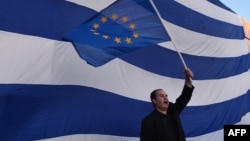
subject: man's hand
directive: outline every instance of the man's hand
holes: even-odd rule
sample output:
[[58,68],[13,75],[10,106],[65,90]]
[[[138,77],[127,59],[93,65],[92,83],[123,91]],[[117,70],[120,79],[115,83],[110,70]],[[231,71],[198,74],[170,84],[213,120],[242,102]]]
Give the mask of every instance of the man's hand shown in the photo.
[[192,71],[188,68],[186,69],[185,70],[185,85],[191,88],[192,87],[193,87],[192,83],[192,79],[194,75]]

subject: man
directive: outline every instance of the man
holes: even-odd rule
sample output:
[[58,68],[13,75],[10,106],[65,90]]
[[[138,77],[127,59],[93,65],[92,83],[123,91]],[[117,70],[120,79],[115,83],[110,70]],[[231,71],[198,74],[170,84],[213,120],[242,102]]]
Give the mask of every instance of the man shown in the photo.
[[142,120],[141,126],[140,141],[185,141],[185,135],[181,123],[179,115],[180,113],[185,107],[190,100],[194,89],[194,87],[191,80],[193,77],[193,72],[189,69],[185,69],[185,84],[183,89],[181,95],[177,98],[175,103],[169,102],[167,93],[162,89],[157,89],[151,92],[150,98],[154,107],[154,110]]

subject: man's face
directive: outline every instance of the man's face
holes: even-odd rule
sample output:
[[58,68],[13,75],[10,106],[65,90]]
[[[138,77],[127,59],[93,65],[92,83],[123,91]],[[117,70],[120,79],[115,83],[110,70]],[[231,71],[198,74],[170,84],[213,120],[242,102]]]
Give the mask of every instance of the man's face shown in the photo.
[[155,108],[158,110],[163,111],[167,111],[169,104],[168,96],[164,90],[158,90],[156,93],[156,97],[157,98],[153,99],[152,100],[155,105]]

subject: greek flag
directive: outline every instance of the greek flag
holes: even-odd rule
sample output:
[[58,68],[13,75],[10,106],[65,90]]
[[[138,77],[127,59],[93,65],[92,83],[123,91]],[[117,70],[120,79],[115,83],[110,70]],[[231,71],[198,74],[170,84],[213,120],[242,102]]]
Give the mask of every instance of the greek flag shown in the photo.
[[[106,36],[98,36],[102,33],[108,33],[110,39],[112,28],[121,29],[125,32],[115,31],[114,37],[121,32],[122,41],[127,44],[131,41],[138,41],[131,35],[126,39],[125,33],[139,33],[141,42],[145,39],[145,46],[138,49],[123,53],[96,67],[82,58],[72,42],[64,38],[81,25],[90,23],[96,20],[114,5],[127,1],[121,0],[35,0],[0,0],[0,137],[0,141],[29,141],[33,140],[50,141],[64,141],[68,140],[75,141],[139,141],[141,120],[153,109],[149,96],[152,89],[163,88],[169,95],[169,99],[174,102],[181,92],[184,82],[184,67],[179,55],[180,52],[186,64],[194,73],[193,83],[195,87],[192,99],[181,114],[181,118],[186,136],[187,141],[223,141],[223,125],[228,124],[250,124],[250,58],[249,47],[240,15],[231,10],[218,0],[197,1],[177,0],[128,0],[146,11],[151,15],[157,15],[158,23],[139,22],[147,19],[137,19],[132,22],[137,28],[129,28],[123,23],[118,23],[114,26],[108,26],[109,30],[104,29],[94,31],[87,27],[89,35],[99,37],[104,41]],[[90,43],[85,40],[82,44],[93,47],[101,41],[90,38]],[[150,26],[156,25],[165,32],[151,32]],[[127,16],[129,20],[137,14]],[[142,31],[134,31],[140,27]],[[126,5],[120,5],[122,10]]]

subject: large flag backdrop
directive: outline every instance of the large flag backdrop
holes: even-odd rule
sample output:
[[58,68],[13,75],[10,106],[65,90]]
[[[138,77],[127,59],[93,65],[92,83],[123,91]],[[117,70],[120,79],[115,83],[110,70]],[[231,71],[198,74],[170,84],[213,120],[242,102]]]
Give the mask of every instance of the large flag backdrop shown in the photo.
[[153,0],[154,4],[158,11],[162,23],[171,39],[123,55],[99,67],[93,67],[80,58],[71,42],[62,41],[62,37],[75,27],[93,17],[114,2],[114,0],[71,0],[67,1],[59,0],[10,0],[6,1],[0,0],[0,62],[1,66],[0,77],[0,139],[4,141],[23,140],[55,140],[59,141],[70,140],[103,141],[121,140],[126,141],[137,141],[139,137],[141,119],[153,109],[149,99],[149,94],[153,89],[162,88],[166,90],[172,102],[180,93],[184,83],[183,71],[184,67],[174,46],[178,47],[182,54],[187,66],[191,68],[195,74],[193,81],[195,88],[192,99],[181,115],[181,118],[188,141],[219,141],[223,140],[223,124],[250,124],[250,56],[248,46],[244,34],[240,16],[235,13],[217,0],[210,1],[162,0]]

